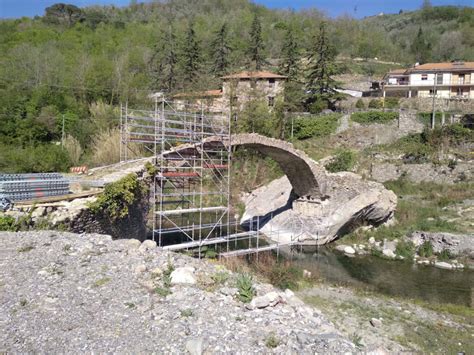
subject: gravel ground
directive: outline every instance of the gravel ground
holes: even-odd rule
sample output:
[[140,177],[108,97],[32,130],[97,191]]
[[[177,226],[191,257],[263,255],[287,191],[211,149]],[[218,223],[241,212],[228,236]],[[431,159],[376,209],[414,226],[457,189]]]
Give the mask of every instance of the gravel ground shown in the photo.
[[[316,309],[305,305],[289,291],[275,291],[271,285],[254,283],[258,296],[249,306],[238,300],[235,285],[236,275],[217,265],[185,256],[161,251],[149,241],[142,243],[136,240],[112,240],[110,236],[39,231],[38,232],[0,233],[0,352],[39,352],[44,353],[121,352],[193,353],[339,353],[356,352],[354,345],[346,338]],[[175,269],[170,278],[166,277],[169,264]]]

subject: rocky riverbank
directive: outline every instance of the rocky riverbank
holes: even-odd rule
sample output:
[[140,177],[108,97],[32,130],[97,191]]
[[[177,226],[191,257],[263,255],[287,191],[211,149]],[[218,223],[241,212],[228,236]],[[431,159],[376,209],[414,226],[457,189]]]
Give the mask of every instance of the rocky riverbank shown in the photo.
[[117,241],[105,235],[60,233],[52,231],[0,233],[1,253],[0,266],[0,352],[24,353],[29,352],[53,353],[62,352],[123,352],[192,353],[344,353],[357,351],[352,341],[342,335],[331,322],[316,309],[305,304],[290,291],[278,291],[270,285],[252,281],[250,293],[256,293],[251,303],[244,303],[245,298],[242,292],[242,275],[231,272],[219,265],[159,250],[154,242],[122,239]]

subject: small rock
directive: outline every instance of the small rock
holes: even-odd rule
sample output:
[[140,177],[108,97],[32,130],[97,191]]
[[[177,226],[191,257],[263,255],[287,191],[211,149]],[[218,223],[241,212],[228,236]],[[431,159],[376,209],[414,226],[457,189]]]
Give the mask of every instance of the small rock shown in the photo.
[[303,271],[303,277],[306,278],[311,278],[312,274],[311,272],[305,269]]
[[442,269],[453,269],[453,265],[449,264],[451,263],[443,262],[435,262],[434,266]]
[[175,285],[178,284],[196,284],[196,280],[194,276],[195,267],[180,267],[173,271],[170,276],[171,278],[171,284]]
[[157,277],[161,275],[162,275],[163,271],[161,268],[157,267],[152,270],[151,269],[151,274],[155,277]]
[[142,242],[139,248],[140,251],[145,251],[150,250],[156,248],[157,244],[155,241],[151,240],[146,240]]
[[137,273],[137,274],[145,272],[147,269],[146,265],[142,264],[140,265],[138,265],[135,269],[135,273]]
[[126,241],[126,247],[129,249],[136,249],[140,247],[141,246],[141,242],[139,240],[135,239],[130,239]]
[[396,256],[394,252],[392,250],[388,249],[384,249],[382,252],[384,256],[388,257],[389,258],[395,258]]
[[199,338],[191,339],[187,341],[185,346],[187,351],[192,355],[199,355],[203,354],[204,351],[207,346],[207,343],[204,338],[200,337]]
[[382,322],[381,320],[376,318],[372,318],[370,321],[370,324],[374,327],[378,328],[378,327],[382,326]]
[[355,254],[355,249],[353,247],[349,246],[348,246],[344,248],[344,253],[351,255]]
[[375,244],[375,238],[374,237],[370,237],[369,239],[369,243],[371,244]]

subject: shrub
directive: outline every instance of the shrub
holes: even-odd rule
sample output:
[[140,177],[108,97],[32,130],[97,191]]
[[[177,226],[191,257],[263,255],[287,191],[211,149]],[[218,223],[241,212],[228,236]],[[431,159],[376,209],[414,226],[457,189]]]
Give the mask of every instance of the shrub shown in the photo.
[[70,165],[69,157],[66,151],[59,146],[54,144],[42,144],[35,146],[31,146],[24,148],[19,148],[11,146],[1,146],[0,149],[2,153],[0,157],[0,171],[10,173],[23,173],[60,172],[67,171]]
[[238,297],[240,301],[244,303],[248,303],[252,300],[256,293],[256,292],[253,286],[253,280],[251,275],[247,274],[239,274],[237,278],[236,283],[238,290]]
[[297,290],[299,285],[298,286],[298,282],[303,276],[302,270],[294,266],[291,266],[285,263],[278,262],[272,267],[270,271],[269,277],[270,283],[283,290],[288,289]]
[[355,153],[349,150],[343,150],[338,153],[335,156],[325,167],[328,171],[333,173],[343,171],[350,171],[354,166],[356,161],[356,157]]
[[13,217],[6,215],[0,215],[0,231],[17,231],[17,227],[15,219]]
[[413,259],[415,252],[415,247],[414,243],[408,240],[402,240],[397,243],[395,253],[400,256],[404,257],[406,259]]
[[432,241],[426,241],[422,243],[418,250],[418,254],[422,257],[426,257],[427,258],[432,256],[433,254],[433,246],[431,242]]
[[437,255],[438,260],[443,261],[447,261],[453,258],[449,249],[444,249]]
[[64,142],[64,148],[67,152],[69,156],[71,164],[73,165],[78,165],[83,152],[82,148],[78,140],[69,134],[65,139]]
[[106,185],[103,192],[99,195],[96,201],[92,202],[89,206],[92,212],[96,214],[102,212],[109,216],[113,220],[121,219],[128,215],[130,206],[144,193],[144,191],[135,174],[130,174],[118,181]]
[[390,98],[385,98],[385,108],[394,109],[399,107],[399,99],[394,97],[388,97]]
[[335,132],[339,124],[340,115],[336,114],[331,114],[327,115],[314,117],[300,117],[295,119],[293,125],[293,134],[296,139],[300,140],[307,139],[313,137],[321,137],[329,135]]
[[280,340],[278,339],[274,333],[270,333],[266,338],[265,341],[265,345],[269,348],[276,348],[280,344]]
[[360,109],[364,109],[366,108],[365,105],[364,101],[362,99],[358,99],[355,105],[356,108]]
[[353,121],[361,124],[386,123],[398,118],[399,114],[396,112],[371,111],[370,111],[366,112],[357,112],[352,114],[351,118]]
[[382,101],[379,99],[374,99],[370,100],[370,101],[368,105],[369,108],[373,108],[378,109],[382,108]]

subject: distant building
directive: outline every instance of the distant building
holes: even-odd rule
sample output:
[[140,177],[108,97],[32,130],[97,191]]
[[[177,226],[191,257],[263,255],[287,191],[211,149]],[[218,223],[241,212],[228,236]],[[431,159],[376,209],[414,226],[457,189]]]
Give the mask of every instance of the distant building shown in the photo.
[[426,97],[433,97],[451,99],[474,99],[474,62],[470,62],[454,61],[455,62],[435,63],[429,63],[421,65],[416,65],[412,68],[395,70],[388,73],[383,77],[383,96]]
[[213,112],[230,112],[231,108],[240,109],[251,100],[255,98],[259,98],[266,101],[269,107],[274,107],[277,98],[283,94],[286,77],[266,71],[245,71],[233,74],[222,77],[222,89],[218,90],[212,90],[200,92],[180,93],[173,96],[173,100],[179,109],[183,109],[186,105],[198,109],[201,105],[206,111]]

